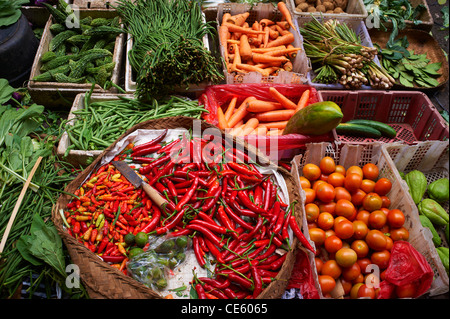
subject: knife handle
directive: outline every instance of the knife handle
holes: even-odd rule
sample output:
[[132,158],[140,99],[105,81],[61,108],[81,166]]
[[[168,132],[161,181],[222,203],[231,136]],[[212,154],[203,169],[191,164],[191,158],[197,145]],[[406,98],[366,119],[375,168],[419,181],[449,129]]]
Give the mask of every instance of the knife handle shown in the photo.
[[144,182],[142,186],[147,195],[155,202],[158,207],[162,208],[163,205],[168,203],[166,199],[160,195],[160,193],[154,188],[150,185]]

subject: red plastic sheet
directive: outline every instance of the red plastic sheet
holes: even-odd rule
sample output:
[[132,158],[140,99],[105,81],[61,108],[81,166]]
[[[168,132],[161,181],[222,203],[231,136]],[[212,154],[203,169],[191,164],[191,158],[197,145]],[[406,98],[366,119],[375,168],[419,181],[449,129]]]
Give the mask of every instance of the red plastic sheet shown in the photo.
[[307,254],[303,250],[299,249],[296,256],[296,260],[291,275],[291,277],[286,288],[287,289],[295,288],[300,289],[301,294],[304,299],[319,299],[320,297],[318,291],[315,286],[312,271]]
[[395,241],[391,251],[391,255],[388,267],[385,273],[385,278],[380,284],[380,290],[378,295],[378,299],[383,299],[396,298],[395,291],[397,286],[401,286],[412,283],[415,287],[415,293],[413,298],[417,298],[426,292],[431,286],[433,279],[433,271],[424,257],[409,243],[405,241]]
[[[308,85],[292,84],[251,83],[249,84],[232,84],[208,86],[203,94],[199,97],[199,104],[204,105],[210,114],[204,113],[203,119],[209,123],[216,125],[218,124],[217,115],[217,108],[222,107],[225,111],[231,99],[236,95],[238,98],[236,108],[248,97],[253,96],[260,100],[275,101],[271,96],[269,92],[269,87],[274,87],[281,93],[296,103],[297,103],[303,92],[307,89],[311,90],[309,104],[319,102],[320,98],[317,90],[313,87]],[[274,151],[292,150],[303,147],[308,143],[316,143],[328,141],[333,141],[335,137],[331,131],[329,134],[315,136],[309,135],[291,134],[280,136],[247,136],[243,139],[258,148],[267,155]]]

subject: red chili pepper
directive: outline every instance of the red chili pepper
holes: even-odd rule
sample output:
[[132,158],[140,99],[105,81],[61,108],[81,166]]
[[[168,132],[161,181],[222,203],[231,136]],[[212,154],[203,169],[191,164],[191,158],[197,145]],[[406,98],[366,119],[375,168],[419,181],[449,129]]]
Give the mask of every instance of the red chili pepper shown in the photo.
[[[237,194],[239,198],[242,202],[244,206],[253,211],[259,213],[267,214],[268,211],[265,209],[255,205],[250,199],[245,191],[238,191]],[[241,184],[240,187],[243,187],[243,184]]]
[[75,222],[73,228],[73,232],[76,234],[80,233],[81,227],[81,226],[80,222],[76,221]]
[[[189,180],[188,180],[175,184],[174,185],[177,190],[180,189],[186,188],[190,186],[193,182],[193,180],[191,179]],[[174,178],[171,179],[174,180]]]
[[164,147],[157,151],[157,154],[166,153],[171,150],[171,148],[180,142],[179,140],[175,140],[165,145]]
[[278,274],[278,272],[271,271],[263,269],[259,269],[259,271],[260,275],[266,277],[270,277],[275,278]]
[[237,295],[236,294],[231,288],[227,287],[228,288],[224,288],[223,290],[226,295],[229,299],[237,299]]
[[170,155],[166,155],[159,158],[155,159],[146,166],[139,168],[139,173],[144,175],[150,173],[153,168],[159,165],[165,164],[166,162],[170,160]]
[[207,297],[205,291],[203,287],[200,283],[198,283],[195,285],[195,289],[197,293],[199,299],[207,299]]
[[176,177],[181,177],[186,178],[186,176],[191,179],[193,180],[197,177],[198,179],[198,184],[202,186],[207,186],[207,182],[204,180],[200,178],[194,174],[192,173],[194,172],[185,172],[178,170],[177,170],[172,174]]
[[220,205],[217,211],[218,215],[217,215],[219,220],[223,226],[231,231],[231,235],[233,238],[237,238],[239,236],[234,228],[234,225],[230,219],[229,219],[227,214],[226,214],[224,209],[222,205]]
[[228,204],[224,206],[225,211],[232,220],[233,218],[233,220],[244,228],[251,231],[252,229],[253,231],[253,225],[250,224],[246,222],[235,213],[233,211]]
[[206,263],[205,259],[204,258],[204,253],[201,249],[198,238],[198,236],[194,236],[193,239],[193,247],[194,253],[198,263],[199,263],[201,267],[204,267]]
[[256,298],[262,291],[262,279],[260,273],[260,272],[257,267],[252,265],[251,267],[251,271],[252,277],[254,284],[253,294],[253,298]]
[[272,270],[276,270],[280,268],[286,259],[287,257],[287,253],[286,253],[280,257],[276,260],[271,263],[270,266],[270,267]]
[[203,226],[208,229],[214,232],[222,235],[227,233],[229,230],[226,228],[217,224],[216,222],[212,223],[203,220],[197,219],[195,219],[191,221],[190,224],[195,224]]
[[205,283],[204,286],[205,291],[210,294],[220,299],[229,299],[227,295],[222,291],[221,290],[216,288],[209,284]]
[[102,261],[113,263],[119,263],[123,261],[123,260],[127,257],[123,255],[115,256],[106,256],[102,255],[101,258],[104,260]]
[[103,251],[106,247],[109,241],[107,237],[105,236],[100,243],[97,249],[96,253],[99,254],[103,252]]
[[193,232],[189,229],[182,229],[180,230],[174,231],[170,233],[171,238],[172,237],[175,237],[187,235],[189,235]]
[[171,221],[167,224],[163,226],[156,228],[156,234],[160,235],[165,233],[176,226],[181,220],[183,218],[184,214],[188,208],[188,206],[186,206],[181,210],[179,211]]
[[179,211],[183,206],[187,204],[197,189],[197,187],[199,179],[198,177],[195,177],[194,181],[189,190],[180,200],[177,204],[175,208],[175,210]]
[[263,218],[258,216],[257,223],[253,229],[248,234],[247,232],[243,238],[242,236],[242,240],[247,241],[250,239],[252,239],[259,230],[263,224]]
[[310,243],[303,234],[297,223],[294,215],[290,215],[289,218],[289,225],[292,230],[294,234],[298,239],[302,245],[315,254],[316,253],[315,250]]
[[229,280],[233,282],[238,284],[244,288],[250,290],[253,288],[253,283],[247,278],[245,278],[233,272],[234,273],[227,274]]
[[171,169],[175,166],[175,162],[171,161],[167,164],[160,170],[158,172],[148,183],[149,185],[153,185],[156,182],[163,176],[168,174]]
[[211,231],[205,227],[202,226],[197,224],[188,224],[186,227],[190,229],[195,231],[199,231],[201,233],[207,238],[215,245],[221,248],[225,245],[224,241],[223,241]]
[[133,152],[131,155],[131,156],[133,159],[133,161],[136,160],[136,157],[140,157],[154,153],[163,147],[159,144],[154,144],[156,145],[152,145],[145,148],[142,148]]
[[275,224],[273,230],[274,233],[278,233],[282,230],[282,226],[283,226],[285,212],[280,207],[280,202],[278,201],[274,203],[273,210],[273,214],[277,216],[277,219]]
[[230,168],[240,174],[254,176],[258,175],[258,173],[256,170],[252,170],[243,165],[240,164],[235,162],[231,162],[227,163]]
[[230,281],[227,279],[220,281],[219,280],[207,277],[198,277],[198,280],[215,288],[220,289],[224,289],[230,286]]
[[154,206],[153,209],[153,213],[152,218],[148,224],[142,229],[140,230],[143,232],[148,233],[154,230],[160,221],[161,213],[161,212],[158,207]]
[[147,149],[147,148],[156,144],[162,141],[165,137],[167,135],[168,129],[165,129],[159,136],[154,139],[150,141],[133,147],[132,150],[133,153],[139,151],[143,149]]
[[170,194],[175,197],[176,196],[178,195],[177,190],[171,180],[167,178],[164,178],[163,182],[166,183],[168,189]]
[[221,256],[221,252],[219,250],[208,238],[204,238],[204,241],[209,250],[210,253],[214,256],[218,263],[224,263],[224,262]]
[[270,180],[271,179],[268,179],[265,186],[264,193],[264,204],[263,208],[266,210],[267,210],[271,207],[270,206],[269,207],[271,195],[272,189],[272,184]]

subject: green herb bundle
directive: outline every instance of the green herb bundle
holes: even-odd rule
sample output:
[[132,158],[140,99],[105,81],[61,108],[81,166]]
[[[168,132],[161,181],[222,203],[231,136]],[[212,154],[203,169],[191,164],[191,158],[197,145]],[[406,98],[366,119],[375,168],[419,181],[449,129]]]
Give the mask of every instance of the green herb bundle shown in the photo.
[[338,83],[343,85],[347,89],[357,89],[364,85],[370,85],[374,88],[387,89],[393,86],[394,81],[384,69],[376,64],[373,60],[377,53],[377,49],[372,47],[367,47],[361,44],[361,39],[346,24],[333,19],[327,21],[322,23],[312,15],[312,20],[304,24],[300,31],[303,37],[305,53],[310,59],[316,74],[315,82],[328,84],[333,83]]
[[28,0],[0,0],[0,27],[12,25],[18,21],[22,14],[21,9],[22,4],[25,4],[29,2]]
[[205,82],[216,82],[221,80],[223,76],[218,70],[219,64],[211,53],[205,48],[202,40],[204,36],[213,30],[211,24],[202,21],[202,12],[198,1],[180,0],[176,1],[166,0],[120,0],[116,8],[123,20],[126,29],[133,39],[133,46],[129,54],[130,64],[136,75],[137,88],[136,93],[137,97],[160,96],[168,94],[177,86],[187,87],[190,85]]

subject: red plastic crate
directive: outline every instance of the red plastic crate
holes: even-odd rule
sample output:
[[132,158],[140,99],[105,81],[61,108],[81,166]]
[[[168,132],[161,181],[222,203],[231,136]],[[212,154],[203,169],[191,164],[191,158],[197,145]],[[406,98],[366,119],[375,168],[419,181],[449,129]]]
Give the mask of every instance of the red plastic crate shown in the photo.
[[343,135],[338,135],[338,141],[352,143],[368,143],[377,141],[386,143],[399,142],[410,144],[420,141],[435,140],[448,140],[449,136],[449,127],[427,96],[423,93],[419,91],[384,91],[370,90],[352,91],[330,90],[319,90],[319,95],[321,95],[323,101],[332,101],[340,106],[344,115],[342,122],[343,123],[352,119],[361,119],[374,120],[389,124],[397,131],[397,135],[393,140],[385,137],[377,139]]

